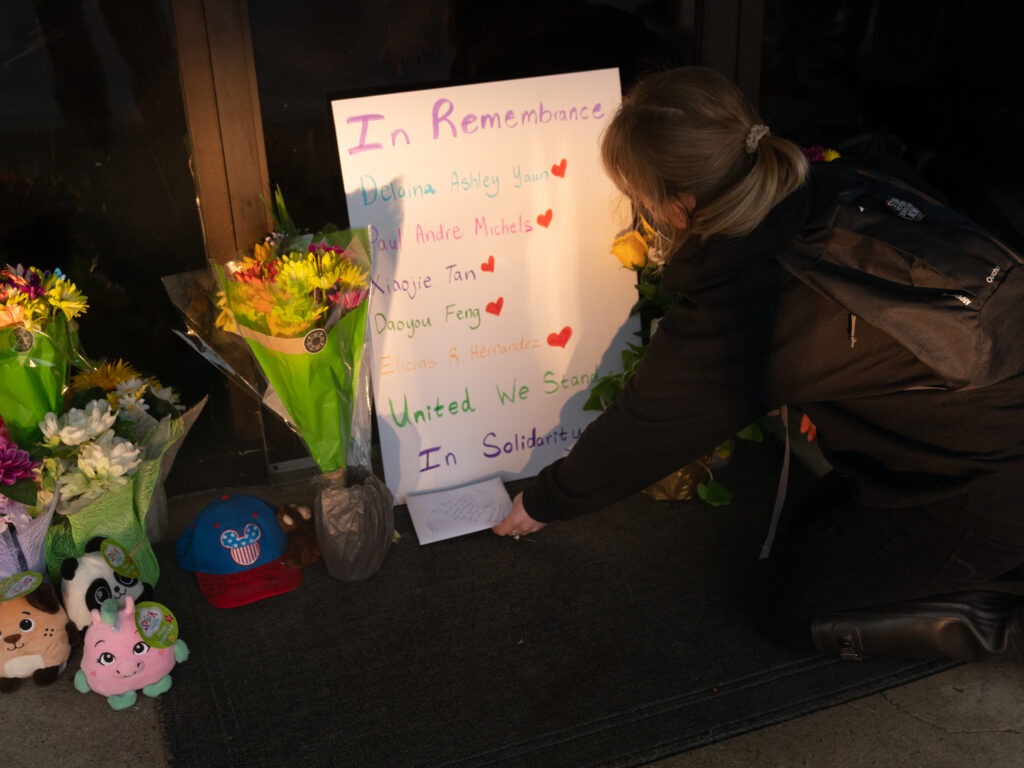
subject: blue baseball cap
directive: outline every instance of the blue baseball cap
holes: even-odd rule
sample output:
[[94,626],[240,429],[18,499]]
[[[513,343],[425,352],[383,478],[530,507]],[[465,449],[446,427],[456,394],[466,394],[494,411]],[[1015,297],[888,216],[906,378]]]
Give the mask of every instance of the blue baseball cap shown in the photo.
[[294,590],[301,584],[301,569],[284,565],[283,558],[287,543],[287,535],[277,522],[275,508],[259,497],[243,494],[225,494],[208,504],[179,538],[176,544],[177,561],[181,568],[195,572],[200,591],[213,606],[221,608],[236,607]]

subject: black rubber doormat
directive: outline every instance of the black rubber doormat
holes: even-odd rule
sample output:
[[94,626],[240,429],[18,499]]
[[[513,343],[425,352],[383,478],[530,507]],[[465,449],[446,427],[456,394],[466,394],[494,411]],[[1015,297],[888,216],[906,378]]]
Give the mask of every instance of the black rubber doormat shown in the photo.
[[642,496],[576,522],[553,525],[518,543],[485,532],[420,547],[403,507],[395,511],[400,536],[379,573],[362,583],[333,580],[321,564],[307,568],[299,590],[229,611],[213,608],[200,596],[192,574],[176,568],[171,546],[159,545],[162,572],[156,596],[176,612],[192,657],[173,671],[174,687],[160,698],[166,743],[174,766],[210,768],[300,766],[307,768],[375,768],[513,766],[536,768],[639,765],[900,685],[953,666],[950,662],[873,661],[854,665],[777,648],[752,623],[748,590],[770,512],[780,460],[777,444],[741,445],[732,463],[715,474],[735,495],[732,505],[715,509],[700,502],[654,502]]

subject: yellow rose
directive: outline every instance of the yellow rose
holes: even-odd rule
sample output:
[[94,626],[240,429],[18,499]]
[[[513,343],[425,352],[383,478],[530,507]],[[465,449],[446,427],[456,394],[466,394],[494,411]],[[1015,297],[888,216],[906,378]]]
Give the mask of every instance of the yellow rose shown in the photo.
[[626,268],[640,270],[647,264],[648,243],[636,230],[632,230],[615,238],[611,247],[611,251]]

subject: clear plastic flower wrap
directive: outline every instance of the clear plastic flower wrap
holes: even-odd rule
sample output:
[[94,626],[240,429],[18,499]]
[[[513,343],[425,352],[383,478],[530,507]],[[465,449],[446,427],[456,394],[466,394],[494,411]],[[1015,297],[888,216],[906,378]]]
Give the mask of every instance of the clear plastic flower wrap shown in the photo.
[[[175,331],[185,342],[243,390],[249,393],[280,419],[303,441],[321,472],[328,473],[348,465],[370,466],[372,435],[369,377],[369,367],[362,365],[366,319],[366,290],[357,305],[350,310],[343,305],[314,319],[288,336],[265,332],[276,329],[254,322],[248,325],[235,314],[235,323],[224,322],[225,310],[248,300],[242,292],[220,289],[243,269],[242,262],[231,262],[225,265],[213,264],[210,270],[198,270],[163,277],[164,287],[185,321],[186,331]],[[364,230],[333,230],[330,238],[343,243],[358,265],[365,264],[367,279],[370,261],[368,235]]]
[[[319,470],[317,503],[318,543],[327,560],[350,558],[355,550],[364,551],[374,529],[393,527],[393,503],[375,495],[352,517],[350,495],[339,492],[347,487],[350,473],[370,471],[372,451],[371,399],[368,366],[363,366],[372,255],[368,230],[327,227],[315,233],[298,234],[278,193],[273,211],[277,231],[255,246],[253,252],[225,263],[211,262],[210,268],[163,278],[170,298],[185,318],[187,332],[177,334],[242,389],[253,395],[302,439]],[[352,520],[343,536],[326,533],[337,529],[323,523],[340,515],[340,503]],[[380,565],[375,559],[372,569],[361,568],[357,578],[365,578]]]

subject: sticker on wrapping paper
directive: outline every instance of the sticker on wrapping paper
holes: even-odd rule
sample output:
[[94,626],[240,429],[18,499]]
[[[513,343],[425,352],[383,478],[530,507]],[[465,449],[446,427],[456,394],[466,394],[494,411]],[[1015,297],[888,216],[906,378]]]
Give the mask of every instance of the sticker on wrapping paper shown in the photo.
[[126,550],[116,541],[109,539],[103,539],[100,544],[99,551],[112,570],[119,575],[131,579],[138,579],[140,575],[138,568]]
[[36,590],[41,584],[43,580],[40,573],[32,571],[23,571],[12,575],[0,581],[0,602],[11,600],[26,596]]
[[136,605],[135,616],[136,627],[140,635],[152,648],[166,648],[174,645],[178,637],[179,630],[177,620],[167,607],[159,603],[151,601],[146,601]]
[[30,351],[34,345],[35,334],[32,332],[22,327],[17,327],[13,329],[11,341],[11,347],[14,352],[19,353],[25,353]]
[[325,330],[320,328],[316,328],[308,332],[303,340],[303,345],[306,351],[312,354],[318,353],[326,347],[327,341],[327,334]]

